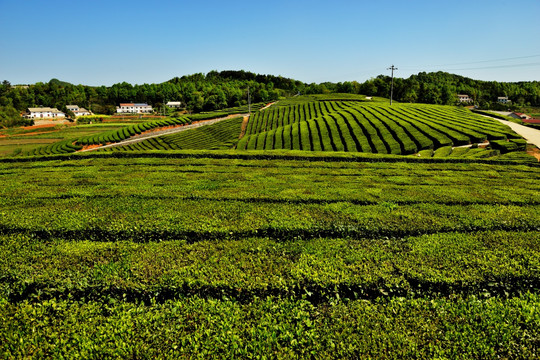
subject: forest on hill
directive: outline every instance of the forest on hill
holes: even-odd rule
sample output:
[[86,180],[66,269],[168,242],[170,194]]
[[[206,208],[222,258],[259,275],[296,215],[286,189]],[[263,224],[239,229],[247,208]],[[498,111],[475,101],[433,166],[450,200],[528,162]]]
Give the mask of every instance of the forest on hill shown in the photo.
[[[14,114],[13,109],[22,112],[29,107],[46,106],[65,110],[65,105],[74,104],[87,108],[95,113],[104,114],[111,114],[115,112],[115,107],[122,102],[144,102],[158,108],[168,101],[182,101],[189,112],[209,111],[248,104],[248,86],[251,102],[268,102],[300,93],[305,94],[347,93],[389,97],[391,80],[389,76],[381,75],[361,83],[355,81],[334,83],[307,84],[300,81],[279,76],[257,74],[245,71],[212,71],[206,74],[201,73],[174,78],[163,83],[135,85],[124,82],[108,86],[97,86],[76,85],[54,79],[46,83],[40,82],[30,85],[12,85],[7,79],[0,84],[0,114]],[[420,73],[406,79],[394,78],[394,99],[401,102],[453,105],[457,103],[457,94],[468,94],[481,108],[497,108],[496,100],[498,96],[507,96],[512,100],[513,106],[540,106],[540,81],[509,83],[481,81],[443,72]],[[8,121],[3,121],[2,126],[7,126]]]
[[[515,106],[540,106],[540,81],[515,82],[511,83],[505,82],[475,80],[461,76],[444,72],[434,72],[430,73],[422,72],[406,79],[394,78],[394,99],[401,102],[452,105],[457,103],[457,94],[465,94],[470,96],[476,104],[485,109],[496,109],[502,106],[505,110],[509,105],[501,105],[496,102],[498,97],[507,96]],[[391,80],[390,76],[381,75],[358,85],[357,89],[352,90],[367,95],[389,97]],[[336,85],[338,91],[343,92],[349,90],[349,84],[345,83]]]

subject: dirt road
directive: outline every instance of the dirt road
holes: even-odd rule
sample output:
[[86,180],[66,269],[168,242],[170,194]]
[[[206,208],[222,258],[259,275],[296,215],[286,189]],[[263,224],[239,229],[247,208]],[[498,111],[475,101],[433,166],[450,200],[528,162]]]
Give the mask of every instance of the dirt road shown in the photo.
[[517,133],[521,136],[526,139],[528,143],[531,143],[535,145],[540,149],[540,130],[514,123],[509,121],[497,119],[499,121],[504,124],[508,126]]

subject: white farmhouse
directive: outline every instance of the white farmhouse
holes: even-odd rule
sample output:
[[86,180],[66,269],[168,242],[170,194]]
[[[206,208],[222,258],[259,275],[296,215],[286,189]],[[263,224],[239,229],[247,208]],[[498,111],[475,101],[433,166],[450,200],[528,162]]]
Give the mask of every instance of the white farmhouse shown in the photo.
[[499,97],[497,98],[497,102],[501,104],[506,104],[511,103],[511,100],[506,96],[504,97]]
[[471,102],[474,100],[468,96],[470,95],[462,94],[458,94],[457,96],[459,101],[462,102]]
[[28,110],[25,116],[26,118],[33,119],[50,119],[65,118],[65,114],[57,109],[56,108],[44,107],[40,107],[36,108],[28,108]]
[[152,113],[153,111],[152,106],[145,103],[121,103],[117,108],[117,113]]
[[84,108],[79,108],[79,106],[77,105],[66,105],[66,108],[72,112],[74,113],[75,117],[83,116],[88,115],[92,115],[92,113]]
[[171,101],[167,102],[166,106],[170,108],[180,108],[182,106],[181,102],[177,101]]

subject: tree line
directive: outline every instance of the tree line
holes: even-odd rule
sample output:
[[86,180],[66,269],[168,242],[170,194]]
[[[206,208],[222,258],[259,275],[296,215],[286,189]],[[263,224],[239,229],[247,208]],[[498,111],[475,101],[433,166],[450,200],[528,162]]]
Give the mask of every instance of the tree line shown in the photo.
[[248,86],[252,103],[276,100],[280,97],[285,97],[297,92],[302,89],[304,84],[298,81],[277,76],[255,74],[243,71],[212,71],[205,75],[200,73],[173,79],[159,84],[151,84],[133,85],[126,82],[115,84],[109,87],[105,86],[96,87],[81,85],[75,85],[54,79],[46,83],[39,82],[28,86],[12,86],[8,81],[4,81],[0,87],[0,106],[11,106],[19,111],[23,111],[28,108],[40,106],[55,107],[62,110],[69,104],[75,104],[88,109],[96,113],[111,114],[115,112],[117,104],[126,102],[147,103],[157,108],[169,101],[181,101],[190,112],[208,111],[247,104],[248,100]]
[[[457,94],[469,95],[473,100],[475,104],[484,109],[496,109],[517,108],[525,106],[540,106],[540,81],[522,82],[503,82],[475,80],[461,76],[444,72],[438,72],[428,73],[422,72],[406,79],[400,78],[394,78],[394,99],[401,102],[452,105],[458,104]],[[390,93],[391,80],[390,76],[380,75],[363,83],[354,82],[313,84],[309,85],[305,92],[313,93],[336,92],[364,94],[370,96],[389,97]],[[512,105],[497,104],[497,98],[506,96],[512,101]]]
[[[65,111],[68,104],[75,104],[100,114],[114,114],[119,103],[126,102],[147,103],[158,109],[167,101],[181,101],[189,112],[209,111],[244,105],[248,103],[248,87],[252,102],[267,102],[298,94],[351,93],[372,96],[389,97],[391,80],[389,76],[381,75],[361,83],[354,81],[349,82],[309,84],[296,80],[279,76],[257,74],[244,71],[212,71],[206,74],[199,73],[175,78],[160,84],[150,84],[134,85],[124,82],[108,86],[97,86],[75,85],[55,79],[46,83],[40,82],[27,86],[12,85],[5,79],[0,86],[0,112],[10,119],[30,107],[44,106],[57,108]],[[423,72],[405,79],[394,77],[394,99],[403,102],[452,105],[457,103],[457,94],[468,94],[481,108],[497,108],[497,96],[508,96],[513,102],[514,106],[540,106],[540,81],[510,83],[481,81],[443,72],[427,73]]]

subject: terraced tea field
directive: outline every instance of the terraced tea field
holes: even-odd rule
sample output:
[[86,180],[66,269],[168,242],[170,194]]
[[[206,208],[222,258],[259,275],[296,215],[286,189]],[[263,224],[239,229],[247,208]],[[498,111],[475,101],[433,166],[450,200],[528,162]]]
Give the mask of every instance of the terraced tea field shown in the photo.
[[[493,119],[481,116],[459,107],[410,104],[397,104],[393,106],[380,102],[371,102],[352,97],[342,99],[311,96],[286,100],[264,109],[253,111],[245,127],[240,117],[225,120],[215,124],[175,134],[164,135],[135,143],[101,149],[106,151],[137,152],[192,149],[201,150],[217,150],[234,149],[241,151],[296,150],[314,152],[345,152],[371,154],[413,155],[421,157],[483,158],[537,161],[532,157],[525,154],[526,141],[507,126]],[[35,149],[22,155],[51,155],[77,152],[84,147],[118,143],[149,130],[181,125],[218,116],[217,112],[139,123],[108,132],[68,139]],[[225,114],[231,113],[234,109],[229,109]]]
[[[540,331],[540,201],[538,164],[496,160],[411,157],[319,152],[192,151],[108,152],[36,158],[13,158],[0,161],[0,354],[5,358],[59,358],[69,356],[85,358],[247,358],[251,357],[294,358],[538,358]],[[512,135],[494,127],[493,133]]]
[[250,121],[245,137],[239,142],[237,148],[243,150],[259,150],[286,149],[316,151],[338,151],[389,154],[412,154],[425,149],[435,149],[446,146],[459,146],[491,140],[521,139],[511,129],[495,121],[456,107],[415,105],[410,104],[393,106],[346,101],[310,101],[286,107],[277,107],[256,113]]

